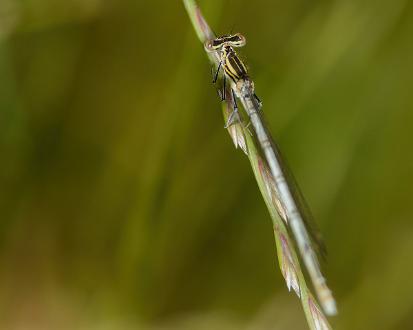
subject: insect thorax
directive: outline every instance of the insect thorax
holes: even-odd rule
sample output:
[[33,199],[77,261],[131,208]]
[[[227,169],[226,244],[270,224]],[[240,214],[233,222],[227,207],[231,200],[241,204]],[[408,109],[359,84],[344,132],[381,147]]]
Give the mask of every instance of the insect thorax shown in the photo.
[[236,53],[234,49],[230,46],[224,46],[222,50],[222,58],[224,66],[225,73],[236,83],[240,80],[248,79],[248,75],[246,67]]

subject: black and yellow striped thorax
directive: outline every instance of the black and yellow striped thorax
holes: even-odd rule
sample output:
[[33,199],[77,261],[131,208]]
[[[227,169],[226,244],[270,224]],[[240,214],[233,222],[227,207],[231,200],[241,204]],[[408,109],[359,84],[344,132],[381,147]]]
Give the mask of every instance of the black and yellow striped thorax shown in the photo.
[[244,80],[248,79],[248,75],[246,66],[244,64],[240,59],[233,48],[227,45],[223,47],[221,57],[222,55],[223,65],[226,74],[236,83],[241,80]]

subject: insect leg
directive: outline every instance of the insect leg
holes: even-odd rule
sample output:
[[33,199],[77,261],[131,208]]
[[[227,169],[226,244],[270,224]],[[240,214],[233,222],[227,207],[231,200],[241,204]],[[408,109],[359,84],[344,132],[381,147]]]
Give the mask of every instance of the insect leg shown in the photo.
[[233,101],[233,106],[234,104],[233,110],[229,117],[228,118],[226,125],[223,127],[227,128],[234,124],[236,122],[240,122],[240,118],[238,110],[238,107],[235,94],[233,89],[231,89]]
[[219,97],[222,100],[220,101],[225,101],[226,99],[226,77],[224,74],[223,79],[223,87],[221,88],[217,88],[217,93]]
[[254,92],[254,97],[256,101],[257,101],[260,108],[262,107],[262,102]]
[[221,94],[221,101],[225,101],[226,99],[226,76],[224,73],[223,82],[223,86]]
[[222,63],[220,60],[219,65],[216,72],[214,77],[213,82],[215,84],[218,78],[218,75],[222,65]]

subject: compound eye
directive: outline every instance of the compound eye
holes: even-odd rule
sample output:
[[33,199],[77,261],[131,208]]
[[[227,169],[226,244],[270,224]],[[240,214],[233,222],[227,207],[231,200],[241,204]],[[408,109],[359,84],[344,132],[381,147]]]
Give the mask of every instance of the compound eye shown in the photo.
[[230,38],[230,42],[233,47],[241,47],[245,45],[246,44],[246,40],[244,36],[238,33],[237,33]]
[[213,41],[215,40],[208,40],[204,43],[204,47],[207,52],[214,52],[215,50],[213,46]]
[[213,52],[217,51],[221,48],[223,43],[222,40],[218,39],[213,39],[211,40],[207,40],[204,45],[205,50],[209,52]]

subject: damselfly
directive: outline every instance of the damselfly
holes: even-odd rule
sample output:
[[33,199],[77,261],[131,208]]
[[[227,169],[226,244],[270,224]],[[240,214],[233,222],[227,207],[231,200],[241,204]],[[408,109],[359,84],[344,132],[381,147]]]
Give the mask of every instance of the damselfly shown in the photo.
[[[241,34],[225,35],[205,42],[205,49],[209,52],[216,52],[219,60],[218,68],[213,81],[216,82],[221,68],[223,68],[223,100],[227,94],[225,88],[230,88],[234,100],[233,111],[227,122],[227,126],[233,124],[235,118],[239,118],[237,105],[235,99],[239,98],[253,126],[255,135],[270,170],[275,187],[279,216],[287,222],[294,236],[303,259],[323,307],[328,314],[336,314],[335,302],[320,270],[315,250],[319,252],[324,250],[319,234],[314,231],[314,227],[309,225],[308,209],[300,191],[281,156],[280,152],[271,135],[266,125],[261,110],[261,103],[254,91],[254,84],[248,74],[246,66],[238,56],[234,49],[236,47],[243,47],[246,43],[246,39]],[[230,81],[230,87],[226,87],[227,77]],[[314,243],[317,248],[313,248]]]
[[239,92],[246,83],[249,82],[250,92],[254,97],[260,106],[261,102],[254,92],[254,87],[253,83],[250,79],[247,71],[247,67],[239,57],[233,47],[242,47],[246,44],[246,40],[244,36],[238,33],[234,35],[224,35],[218,38],[210,40],[205,43],[205,49],[209,52],[217,52],[219,55],[219,64],[214,76],[213,83],[216,83],[221,69],[222,67],[224,69],[223,80],[223,89],[220,95],[222,100],[225,100],[227,76],[231,79],[232,84],[234,84],[235,88],[231,87],[231,91],[234,101],[234,110],[227,122],[226,127],[230,126],[238,116],[238,106],[237,106],[235,94],[239,95]]

